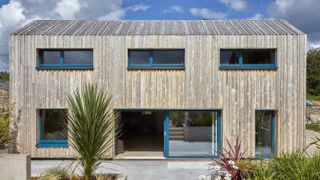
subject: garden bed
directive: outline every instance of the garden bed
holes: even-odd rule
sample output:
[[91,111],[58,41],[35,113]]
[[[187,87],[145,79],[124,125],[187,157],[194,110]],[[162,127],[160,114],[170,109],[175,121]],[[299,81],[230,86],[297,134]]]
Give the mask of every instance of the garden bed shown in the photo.
[[[31,180],[52,180],[50,179],[59,180],[83,180],[84,178],[79,176],[67,177],[69,176],[63,177],[62,177],[58,174],[46,174],[36,177],[31,177]],[[123,174],[103,174],[101,175],[97,175],[97,177],[92,177],[91,180],[126,180],[127,178],[127,176]]]

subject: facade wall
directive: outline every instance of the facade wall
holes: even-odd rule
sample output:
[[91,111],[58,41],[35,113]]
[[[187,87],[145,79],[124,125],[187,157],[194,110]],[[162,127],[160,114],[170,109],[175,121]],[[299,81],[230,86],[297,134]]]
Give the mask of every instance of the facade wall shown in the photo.
[[[49,36],[27,35],[11,35],[10,40],[10,101],[14,107],[14,118],[19,120],[18,147],[21,153],[31,153],[32,157],[66,157],[72,155],[72,148],[37,148],[37,108],[67,108],[66,95],[87,82],[92,82],[104,87],[112,94],[114,108],[129,109],[213,109],[222,110],[222,125],[223,147],[225,147],[227,139],[234,141],[237,135],[243,138],[243,147],[248,147],[247,156],[254,156],[255,136],[255,109],[272,109],[277,110],[276,125],[276,146],[277,152],[288,152],[298,148],[302,148],[304,144],[304,134],[306,82],[306,35],[211,35],[166,36],[162,35],[134,36]],[[277,48],[277,70],[219,70],[219,56],[220,48]],[[36,70],[36,64],[37,48],[93,48],[94,54],[94,70]],[[128,58],[128,48],[185,48],[185,70],[127,70]]]

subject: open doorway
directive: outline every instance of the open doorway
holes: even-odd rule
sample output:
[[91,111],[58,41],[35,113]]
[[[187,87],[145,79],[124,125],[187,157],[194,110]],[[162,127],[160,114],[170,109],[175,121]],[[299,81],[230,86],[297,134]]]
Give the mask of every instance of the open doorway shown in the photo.
[[163,142],[164,140],[163,136],[164,126],[165,112],[145,111],[120,111],[120,123],[122,128],[122,132],[117,144],[117,152],[120,157],[127,157],[125,158],[134,157],[163,157],[163,152],[164,146]]

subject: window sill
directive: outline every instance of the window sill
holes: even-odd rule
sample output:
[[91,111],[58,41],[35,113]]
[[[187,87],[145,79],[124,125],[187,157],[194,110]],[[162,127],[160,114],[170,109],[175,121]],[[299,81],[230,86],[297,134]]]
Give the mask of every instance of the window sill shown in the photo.
[[222,70],[277,70],[278,68],[277,66],[273,65],[220,65],[219,69]]
[[38,70],[94,70],[93,65],[39,65],[35,68]]
[[37,144],[36,147],[39,148],[46,148],[55,147],[68,148],[69,146],[67,141],[59,140],[54,140],[50,141],[51,140],[47,141],[39,141],[41,142]]
[[146,65],[129,65],[127,69],[130,70],[183,70],[185,69],[184,65],[155,65],[157,66],[153,65],[154,66]]
[[256,153],[255,158],[262,159],[269,159],[273,156],[270,154],[257,154]]

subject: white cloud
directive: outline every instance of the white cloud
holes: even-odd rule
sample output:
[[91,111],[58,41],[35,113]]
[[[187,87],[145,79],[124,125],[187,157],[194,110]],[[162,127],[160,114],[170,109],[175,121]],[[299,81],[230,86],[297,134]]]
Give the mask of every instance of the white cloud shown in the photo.
[[24,8],[22,7],[20,2],[13,1],[6,5],[3,5],[0,9],[0,26],[1,24],[0,33],[0,39],[1,37],[0,46],[0,54],[7,54],[8,52],[8,35],[10,32],[24,21],[26,20],[26,18],[24,14]]
[[320,42],[320,0],[277,0],[272,3],[268,9],[268,11],[271,17],[277,19],[283,19],[287,21],[300,29],[304,32],[308,34],[309,45],[317,44],[317,42]]
[[263,17],[263,15],[261,13],[257,13],[255,14],[251,17],[250,17],[246,19],[262,19]]
[[167,13],[176,13],[174,12],[179,13],[183,13],[184,11],[184,10],[181,6],[177,5],[173,5],[172,7],[171,5],[169,9],[166,9],[162,12]]
[[247,9],[247,5],[245,1],[243,0],[219,0],[219,1],[232,9],[236,11],[243,11]]
[[313,42],[308,42],[308,47],[311,48],[320,48],[320,41],[317,41]]
[[4,55],[0,59],[0,70],[3,67],[7,67],[8,63],[7,57],[8,51],[8,37],[11,32],[20,27],[33,20],[40,19],[121,19],[125,17],[129,12],[147,11],[151,6],[142,3],[138,4],[128,7],[123,7],[123,0],[10,0],[9,3],[0,7],[0,55]]
[[132,12],[143,11],[147,11],[151,6],[141,3],[136,5],[135,5],[127,7],[128,8],[121,8],[113,11],[102,16],[98,17],[98,19],[111,20],[116,20],[124,18],[126,16],[127,12]]
[[123,18],[126,14],[125,10],[121,9],[115,11],[113,11],[98,18],[98,19],[103,20],[117,20]]
[[226,13],[213,11],[206,8],[191,8],[190,11],[192,15],[201,17],[207,19],[222,19],[227,17],[227,14]]
[[140,4],[135,5],[128,8],[128,10],[130,10],[134,12],[141,11],[147,11],[151,6],[143,4],[144,3],[140,3]]
[[62,17],[66,19],[70,19],[74,18],[75,14],[79,12],[82,6],[78,0],[60,0],[57,4],[54,10],[56,12]]
[[1,25],[5,28],[14,26],[20,22],[26,19],[26,18],[23,13],[24,10],[20,2],[19,2],[14,1],[6,5],[3,5],[0,9],[0,21]]

